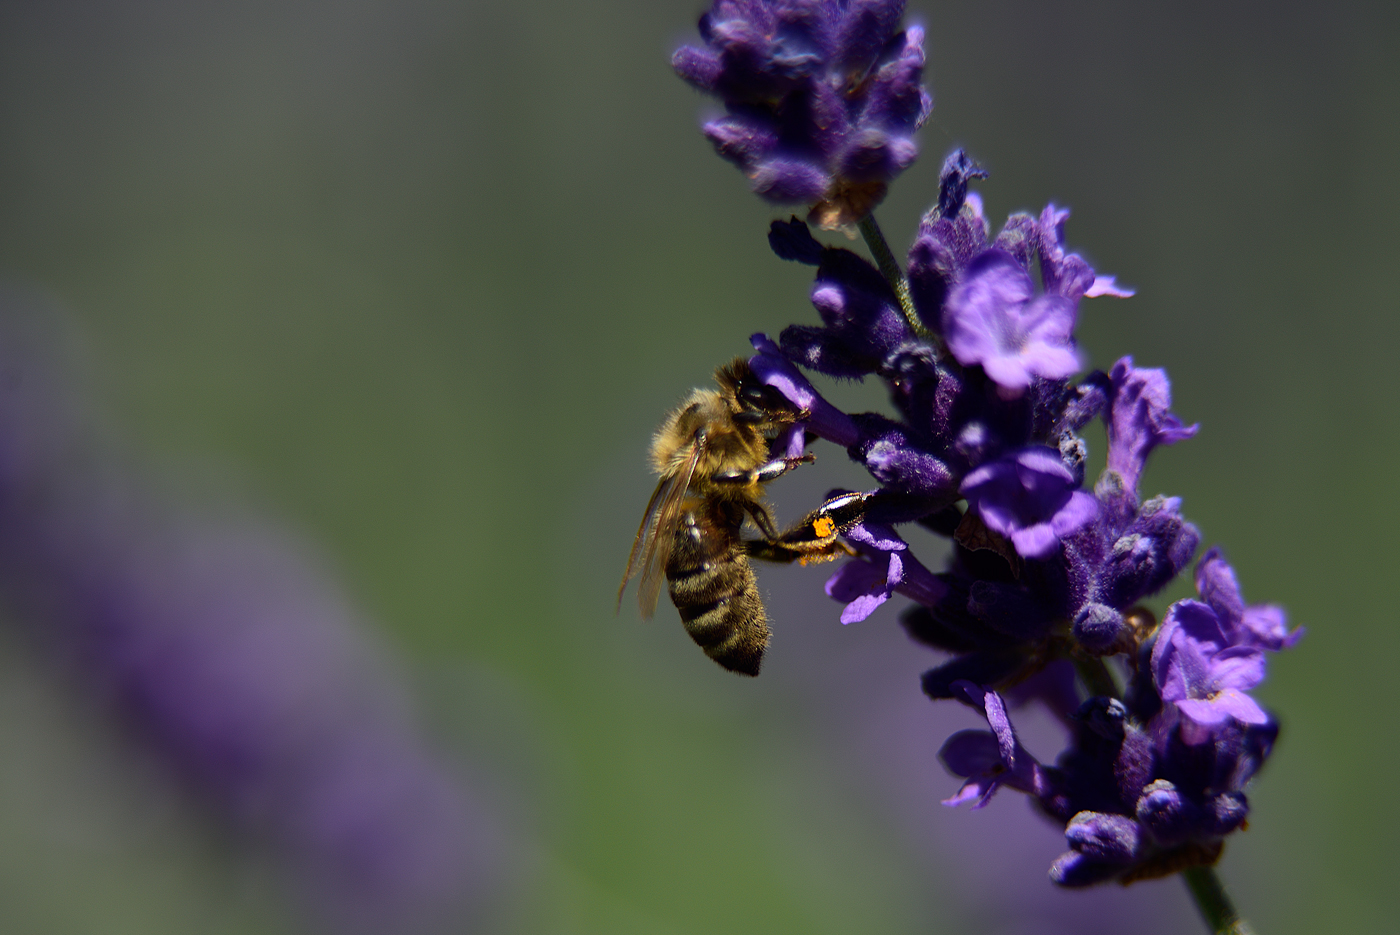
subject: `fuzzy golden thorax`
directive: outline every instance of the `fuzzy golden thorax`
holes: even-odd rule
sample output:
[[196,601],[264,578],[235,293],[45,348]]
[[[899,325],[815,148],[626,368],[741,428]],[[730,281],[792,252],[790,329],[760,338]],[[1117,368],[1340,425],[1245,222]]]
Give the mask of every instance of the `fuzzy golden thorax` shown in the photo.
[[754,496],[746,484],[715,484],[711,479],[718,473],[729,471],[751,471],[764,464],[768,456],[768,445],[763,426],[736,422],[733,417],[740,407],[733,396],[712,390],[696,389],[664,422],[653,439],[651,455],[654,470],[663,477],[669,477],[685,469],[699,448],[691,484],[692,491],[701,496]]

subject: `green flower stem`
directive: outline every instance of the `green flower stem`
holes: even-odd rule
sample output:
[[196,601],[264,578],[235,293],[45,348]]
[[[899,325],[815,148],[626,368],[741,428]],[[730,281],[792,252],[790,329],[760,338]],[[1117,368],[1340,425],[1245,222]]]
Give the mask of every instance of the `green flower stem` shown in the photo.
[[921,323],[913,304],[908,282],[887,243],[874,216],[872,212],[859,222],[858,227],[880,271],[896,294],[902,313],[910,327],[918,337],[929,339],[934,335]]
[[1121,698],[1121,692],[1115,679],[1101,657],[1080,658],[1075,656],[1074,661],[1077,672],[1087,688],[1090,697],[1100,697]]
[[1214,869],[1208,866],[1196,866],[1180,872],[1197,906],[1213,935],[1254,935],[1254,931],[1245,920],[1239,916]]

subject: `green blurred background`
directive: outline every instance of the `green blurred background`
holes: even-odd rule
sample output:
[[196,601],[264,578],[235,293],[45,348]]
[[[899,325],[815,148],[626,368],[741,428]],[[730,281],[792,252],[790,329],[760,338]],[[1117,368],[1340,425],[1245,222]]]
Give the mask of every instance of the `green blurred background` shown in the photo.
[[[527,5],[488,0],[261,0],[236,4],[166,0],[16,0],[0,6],[0,277],[52,296],[78,323],[89,391],[130,452],[283,519],[322,547],[413,679],[428,728],[482,779],[512,835],[514,881],[491,925],[517,933],[1160,933],[1199,930],[1177,880],[1083,893],[1054,892],[1044,874],[1062,839],[1009,793],[978,814],[941,808],[956,786],[934,757],[943,737],[972,720],[921,699],[916,676],[935,659],[906,641],[891,609],[844,629],[815,569],[760,569],[777,635],[762,679],[743,682],[704,659],[664,606],[649,626],[612,596],[650,487],[644,447],[663,411],[757,332],[816,318],[806,299],[810,270],[775,259],[764,244],[771,211],[697,133],[705,102],[669,73],[669,50],[692,35],[696,0]],[[908,245],[948,148],[962,144],[993,173],[981,187],[992,220],[1054,200],[1073,207],[1069,244],[1140,292],[1133,300],[1086,302],[1078,335],[1098,368],[1125,354],[1173,375],[1176,411],[1201,435],[1156,457],[1143,491],[1177,493],[1209,543],[1224,543],[1252,602],[1282,602],[1310,634],[1295,652],[1276,658],[1260,695],[1285,725],[1274,759],[1252,791],[1251,828],[1230,843],[1221,871],[1261,933],[1394,931],[1397,801],[1375,783],[1396,766],[1397,729],[1380,724],[1395,696],[1396,357],[1400,191],[1400,9],[1395,4],[1181,3],[1170,10],[1104,1],[1053,5],[988,0],[912,6],[925,26],[935,113],[922,133],[923,155],[878,214],[898,253]],[[125,755],[96,712],[8,636],[0,650],[0,928],[11,933],[294,932],[265,869],[181,804],[150,791],[160,780]],[[772,491],[782,520],[800,514],[829,486],[862,482],[837,451]],[[1032,751],[1053,757],[1055,736],[1029,718]],[[846,386],[833,399],[874,408],[879,394]]]

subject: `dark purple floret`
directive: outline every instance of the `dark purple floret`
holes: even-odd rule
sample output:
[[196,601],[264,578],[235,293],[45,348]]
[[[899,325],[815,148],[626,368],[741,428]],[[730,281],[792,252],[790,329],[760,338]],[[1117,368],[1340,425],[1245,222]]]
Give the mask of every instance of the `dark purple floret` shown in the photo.
[[858,413],[852,417],[859,431],[859,440],[849,453],[853,459],[862,463],[871,474],[889,490],[932,498],[941,498],[946,502],[956,499],[958,482],[953,470],[946,461],[927,450],[932,445],[931,440],[921,438],[909,426],[874,413]]
[[1147,829],[1157,843],[1170,846],[1186,840],[1200,829],[1204,818],[1201,808],[1180,793],[1174,784],[1167,780],[1157,780],[1145,787],[1136,807],[1136,816],[1139,823]]
[[985,691],[972,682],[963,680],[951,686],[957,698],[986,717],[992,732],[962,731],[953,735],[940,751],[939,756],[950,772],[967,780],[956,795],[944,801],[945,805],[956,806],[975,801],[974,808],[981,808],[987,804],[998,788],[1005,786],[1033,795],[1039,795],[1048,789],[1048,782],[1040,765],[1018,740],[1010,722],[1003,700],[996,692]]
[[824,327],[792,325],[783,330],[779,342],[785,356],[807,368],[842,378],[858,378],[877,372],[896,350],[907,345],[914,337],[900,309],[898,300],[886,280],[871,264],[850,251],[839,249],[827,249],[823,253],[811,294],[811,301],[824,323]]
[[1180,516],[1180,498],[1157,497],[1143,504],[1130,524],[1113,541],[1097,570],[1098,580],[1096,587],[1098,599],[1117,608],[1122,609],[1158,591],[1177,576],[1189,563],[1199,542],[1199,531]]
[[814,266],[820,265],[824,247],[812,235],[807,225],[794,216],[788,221],[775,220],[770,224],[769,243],[774,253],[783,259]]
[[1089,602],[1079,609],[1074,620],[1072,632],[1078,643],[1091,653],[1097,655],[1120,650],[1131,636],[1131,628],[1121,612],[1107,605],[1095,602]]
[[725,102],[727,114],[703,127],[718,152],[746,173],[754,191],[772,202],[809,204],[815,220],[830,229],[853,226],[881,201],[888,183],[913,162],[918,150],[913,135],[930,113],[933,102],[921,83],[924,60],[922,28],[899,29],[903,0],[718,0],[698,23],[704,48],[684,46],[671,59],[676,72],[692,86]]
[[841,623],[847,624],[864,620],[897,590],[924,603],[936,602],[946,591],[946,586],[909,553],[907,544],[891,527],[871,522],[858,523],[845,534],[860,553],[860,557],[846,563],[826,582],[826,592],[830,597],[847,605],[841,615]]
[[968,193],[968,184],[973,179],[986,179],[988,175],[987,171],[971,159],[964,150],[958,149],[948,156],[940,172],[940,186],[937,207],[939,217],[954,218],[960,213]]
[[1066,829],[1066,838],[1071,850],[1057,858],[1050,868],[1050,879],[1060,886],[1075,887],[1090,885],[1120,876],[1134,861],[1140,850],[1142,830],[1135,820],[1122,815],[1085,811],[1074,815]]

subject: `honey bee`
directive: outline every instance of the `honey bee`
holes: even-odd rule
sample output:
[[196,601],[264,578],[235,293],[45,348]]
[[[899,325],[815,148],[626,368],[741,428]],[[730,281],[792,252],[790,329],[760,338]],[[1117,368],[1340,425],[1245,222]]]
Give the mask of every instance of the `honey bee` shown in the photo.
[[[664,420],[651,445],[651,460],[660,480],[643,516],[618,593],[618,607],[628,582],[639,574],[638,602],[644,620],[654,615],[663,576],[689,636],[714,660],[729,671],[757,676],[771,634],[749,556],[780,562],[835,557],[843,546],[835,540],[834,528],[820,527],[816,536],[804,527],[780,537],[764,499],[764,485],[800,464],[815,460],[812,455],[772,458],[769,444],[782,428],[805,419],[808,413],[794,406],[774,388],[761,383],[743,358],[737,358],[714,373],[719,390],[697,389]],[[740,532],[747,517],[764,538],[745,541]]]

